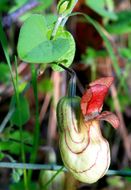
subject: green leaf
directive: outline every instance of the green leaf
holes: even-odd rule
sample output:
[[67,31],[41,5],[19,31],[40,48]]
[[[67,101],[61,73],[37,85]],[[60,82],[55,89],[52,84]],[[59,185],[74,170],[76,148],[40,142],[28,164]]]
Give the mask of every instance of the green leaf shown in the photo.
[[43,42],[47,40],[46,34],[47,32],[46,22],[44,16],[40,15],[33,15],[27,19],[21,28],[19,36],[18,45],[18,54],[21,59],[25,57],[25,55],[28,55],[29,51],[30,53],[32,49],[36,47]]
[[0,154],[0,162],[5,156],[1,151]]
[[[54,59],[54,61],[60,62],[64,60],[67,60],[67,64],[66,62],[65,66],[69,67],[73,60],[75,52],[75,45],[74,40],[72,36],[69,32],[65,31],[64,30],[63,35],[61,32],[59,36],[57,32],[56,38],[57,39],[53,41],[56,41],[54,45],[54,51],[56,55],[62,51],[61,55],[58,55],[60,56],[56,59],[58,60]],[[60,70],[60,68],[53,66],[55,67],[51,67],[54,68],[56,70]],[[60,41],[61,38],[63,41],[63,43],[57,42]],[[68,56],[70,57],[67,57]]]
[[131,18],[130,20],[131,16],[131,11],[129,10],[125,10],[127,11],[122,11],[117,13],[117,15],[118,19],[115,21],[106,25],[106,28],[109,33],[119,35],[117,34],[121,35],[125,33],[130,33],[131,31]]
[[110,19],[115,20],[117,19],[117,15],[113,12],[106,9],[105,7],[106,3],[105,5],[106,1],[104,0],[98,0],[100,1],[96,0],[86,0],[86,3],[89,7],[100,15],[104,17],[106,17]]
[[[13,125],[20,126],[24,125],[29,119],[30,117],[29,105],[27,99],[25,97],[21,96],[19,96],[19,108],[16,106],[16,108],[11,118],[11,121]],[[16,98],[17,97],[13,96],[11,102],[10,108],[11,108],[15,105],[16,105]]]
[[18,183],[19,182],[21,178],[21,174],[19,174],[19,173],[15,168],[12,173],[12,178],[15,183]]
[[67,50],[68,45],[68,41],[64,39],[60,38],[52,41],[50,41],[49,40],[42,42],[44,43],[41,43],[34,48],[32,48],[32,50],[23,56],[23,60],[27,62],[34,63],[49,63],[55,61],[57,61],[60,56]]
[[[52,4],[53,0],[46,0],[48,1],[40,0],[36,0],[39,2],[38,6],[35,7],[29,11],[24,14],[24,15],[29,13],[30,11],[30,13],[33,12],[37,12],[37,13],[41,11],[43,11],[48,8]],[[14,6],[11,8],[10,12],[13,12],[22,7],[24,4],[29,3],[29,0],[15,0]],[[5,0],[7,1],[9,0]],[[23,15],[22,16],[23,18]]]
[[124,185],[124,183],[121,177],[119,176],[111,176],[113,177],[108,177],[107,179],[107,183],[108,183],[110,187],[114,187],[118,188],[123,189]]
[[8,11],[9,7],[10,9],[9,2],[8,0],[0,0],[0,9],[1,13],[3,11],[7,12],[5,11]]
[[40,3],[40,5],[35,8],[34,11],[41,12],[39,11],[43,12],[43,11],[51,6],[53,2],[53,0],[45,0],[47,1],[43,0],[38,0]]
[[127,59],[131,59],[131,48],[119,48],[118,50],[121,56]]
[[48,78],[45,78],[39,82],[38,87],[38,91],[41,92],[45,93],[49,92],[52,93],[53,91],[53,81],[52,80]]
[[27,0],[14,0],[16,6],[17,5],[22,6],[29,1]]
[[[9,189],[12,190],[24,190],[25,188],[24,183],[20,181],[21,182],[10,184]],[[33,190],[37,190],[38,189],[38,185],[36,183],[32,182],[30,182],[30,189]]]
[[57,21],[58,17],[57,15],[51,14],[46,14],[44,15],[46,20],[46,24],[48,28],[52,27],[55,22]]
[[67,51],[69,47],[69,43],[68,39],[67,39],[60,37],[56,39],[52,40],[49,40],[47,37],[47,24],[45,20],[44,16],[40,15],[34,15],[32,16],[26,20],[21,29],[20,32],[18,44],[18,54],[21,59],[27,62],[32,63],[37,63],[35,64],[44,63],[48,63],[52,62],[57,61],[59,57],[60,57]]
[[0,82],[5,82],[3,83],[7,82],[5,83],[10,83],[11,77],[10,78],[10,73],[8,65],[3,63],[0,63]]
[[[131,177],[125,177],[126,181],[131,183]],[[131,169],[129,168],[125,168],[125,171],[131,172]]]
[[[29,132],[25,131],[23,131],[22,134],[23,140],[22,138],[23,142],[23,143],[27,143],[31,145],[33,144],[33,137]],[[21,135],[19,130],[15,130],[14,132],[10,132],[8,137],[10,140],[21,141]]]
[[[62,39],[68,40],[69,44],[69,46],[68,51],[65,51],[63,55],[58,58],[57,62],[62,64],[67,67],[68,67],[72,64],[75,54],[75,50],[76,50],[75,46],[75,42],[73,36],[67,31],[66,31],[61,27],[60,27],[57,32],[56,37],[55,35],[55,39],[60,38],[64,38]],[[58,63],[54,64],[51,65],[54,70],[58,71],[62,71],[63,69],[59,66],[56,64]],[[51,32],[50,30],[49,34]]]
[[90,47],[89,46],[86,50],[85,54],[82,55],[82,61],[86,64],[91,66],[91,65],[95,64],[95,59],[99,57],[106,57],[107,56],[107,52],[104,50],[99,50],[99,51],[94,49]]
[[[19,155],[21,151],[21,143],[20,142],[16,142],[12,140],[7,140],[9,141],[1,141],[0,144],[0,151],[7,151],[11,154]],[[25,152],[27,152],[31,153],[32,151],[32,147],[25,144],[24,145]]]
[[[22,23],[23,22],[33,14],[42,13],[43,15],[44,10],[48,9],[52,4],[53,2],[53,0],[46,0],[48,1],[43,0],[37,0],[36,2],[38,1],[38,5],[36,6],[32,9],[26,12],[19,17],[19,19]],[[31,3],[27,0],[18,0],[18,2],[16,2],[14,6],[11,8],[10,12],[14,12],[15,11],[21,7],[26,3]],[[46,14],[45,17],[47,14],[46,12]]]
[[9,12],[10,13],[15,11],[20,8],[29,1],[27,0],[13,0],[15,1],[12,7]]
[[9,151],[11,153],[15,154],[19,154],[20,152],[20,144],[19,144],[15,142],[5,141],[1,141],[0,144],[0,151]]

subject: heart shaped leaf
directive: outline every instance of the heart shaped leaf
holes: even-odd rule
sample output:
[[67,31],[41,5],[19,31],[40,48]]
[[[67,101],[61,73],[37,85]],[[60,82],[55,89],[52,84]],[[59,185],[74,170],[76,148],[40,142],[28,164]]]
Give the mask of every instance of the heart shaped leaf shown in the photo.
[[[72,64],[75,54],[75,50],[76,50],[75,46],[75,42],[73,36],[69,32],[64,30],[63,27],[59,27],[59,28],[55,37],[55,39],[63,38],[64,39],[68,41],[69,42],[69,46],[68,50],[63,53],[62,56],[59,57],[57,61],[64,65],[64,66],[68,67]],[[63,69],[59,66],[56,64],[58,63],[54,64],[53,63],[52,68],[57,71],[62,71]],[[50,30],[49,34],[51,32]],[[65,47],[65,44],[64,45]]]
[[31,63],[35,63],[37,64],[42,63],[57,62],[60,56],[61,57],[69,48],[69,40],[61,37],[58,38],[53,40],[49,40],[49,39],[47,36],[47,32],[48,30],[46,21],[44,17],[45,16],[34,14],[26,20],[21,29],[20,32],[18,43],[18,54],[20,58],[24,61]]

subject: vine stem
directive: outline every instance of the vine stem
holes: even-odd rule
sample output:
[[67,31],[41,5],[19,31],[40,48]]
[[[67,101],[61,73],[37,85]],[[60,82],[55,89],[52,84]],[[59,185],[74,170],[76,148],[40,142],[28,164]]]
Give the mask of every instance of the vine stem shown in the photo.
[[64,16],[60,15],[58,18],[58,19],[53,29],[50,39],[51,40],[54,38],[60,25],[61,25],[62,21],[64,18]]
[[51,178],[44,186],[43,189],[46,189],[48,186],[54,179],[59,173],[63,171],[64,167],[63,165]]
[[60,64],[58,65],[69,73],[71,77],[69,81],[68,92],[68,96],[70,97],[74,97],[76,94],[76,74],[74,70],[66,67],[64,65]]

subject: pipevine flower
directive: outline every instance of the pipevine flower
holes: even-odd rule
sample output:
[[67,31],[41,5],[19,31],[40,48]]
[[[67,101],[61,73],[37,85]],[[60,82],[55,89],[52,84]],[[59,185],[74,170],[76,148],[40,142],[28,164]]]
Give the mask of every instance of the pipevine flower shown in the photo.
[[104,120],[110,123],[114,128],[118,128],[119,124],[119,120],[116,115],[111,112],[107,111],[101,112],[102,110],[103,102],[113,81],[113,77],[105,77],[97,80],[89,84],[89,88],[85,92],[82,98],[76,96],[72,97],[63,97],[59,102],[57,108],[57,116],[59,131],[59,135],[60,137],[59,142],[61,155],[64,163],[68,170],[73,174],[75,178],[82,182],[89,183],[93,183],[95,182],[105,175],[109,167],[110,163],[110,150],[108,141],[104,138],[101,132],[100,123],[101,120]]

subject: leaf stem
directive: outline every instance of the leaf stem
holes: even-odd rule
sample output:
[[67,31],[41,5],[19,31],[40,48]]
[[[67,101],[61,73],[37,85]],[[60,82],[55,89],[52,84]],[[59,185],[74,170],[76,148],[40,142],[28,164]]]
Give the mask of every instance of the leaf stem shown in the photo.
[[71,77],[69,81],[68,90],[68,96],[70,97],[74,97],[76,94],[76,74],[74,70],[66,67],[64,65],[60,64],[58,65],[69,73]]
[[61,25],[62,19],[63,21],[64,16],[60,15],[58,18],[58,19],[53,29],[50,39],[51,40],[54,38],[60,25]]
[[13,75],[13,73],[10,59],[8,51],[8,45],[6,37],[3,29],[2,26],[1,21],[0,23],[0,37],[1,35],[0,41],[4,52],[5,56],[9,69],[11,76],[12,82],[14,89],[15,93],[17,91],[14,78]]
[[[16,81],[15,83],[16,87],[16,101],[17,107],[19,111],[18,112],[19,121],[20,125],[20,138],[21,152],[22,162],[24,163],[26,162],[25,153],[24,147],[23,136],[23,131],[21,123],[21,115],[20,100],[20,96],[18,86],[18,72],[17,68],[18,64],[17,62],[17,58],[15,56],[15,65]],[[24,185],[26,190],[30,189],[28,187],[28,181],[26,167],[24,170]]]
[[[32,163],[36,161],[38,147],[39,145],[39,140],[40,130],[39,115],[39,107],[38,96],[37,81],[37,71],[34,64],[31,64],[31,69],[32,79],[32,83],[34,94],[36,106],[35,120],[35,124],[34,135],[33,149],[30,160],[30,163]],[[31,170],[28,174],[28,176],[29,182],[31,180],[32,172]]]
[[70,0],[69,4],[70,4],[68,8],[69,9],[69,13],[67,15],[65,14],[60,14],[58,17],[58,19],[56,23],[52,32],[50,40],[52,40],[54,38],[59,27],[60,26],[64,27],[64,26],[66,23],[69,17],[68,15],[70,14],[78,1],[79,0]]
[[57,169],[57,171],[45,185],[44,185],[43,189],[47,189],[48,186],[54,179],[59,173],[63,171],[64,167],[63,165],[58,171]]

